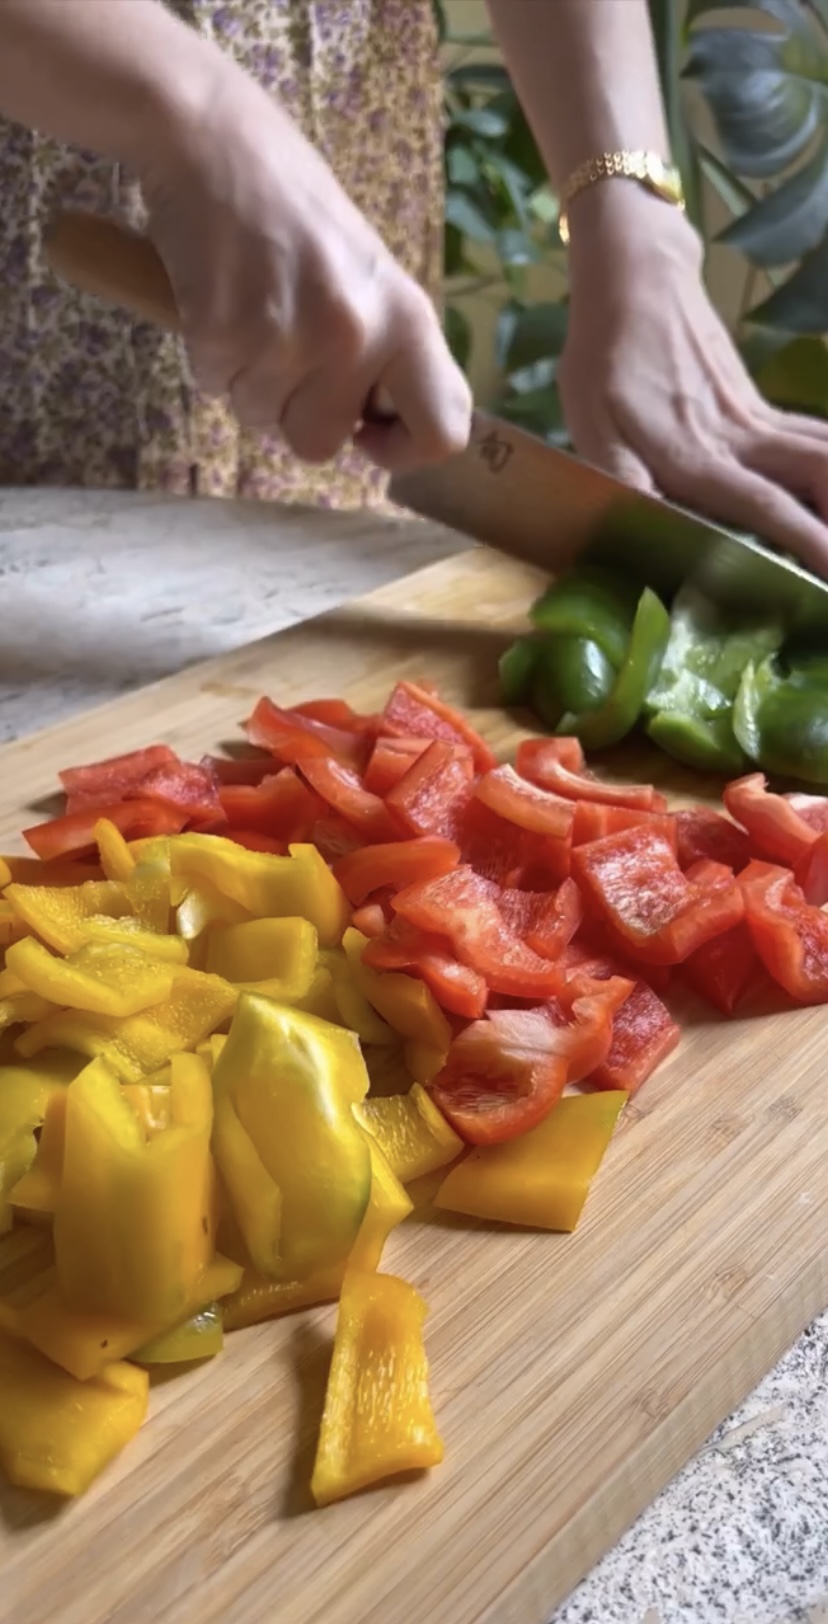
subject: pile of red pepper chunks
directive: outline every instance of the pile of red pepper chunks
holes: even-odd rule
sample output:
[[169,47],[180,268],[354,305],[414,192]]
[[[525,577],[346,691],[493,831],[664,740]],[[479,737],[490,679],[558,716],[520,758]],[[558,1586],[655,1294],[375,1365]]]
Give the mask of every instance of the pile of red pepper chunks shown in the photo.
[[129,840],[190,829],[217,833],[258,850],[284,853],[292,841],[312,841],[330,863],[354,910],[353,922],[369,939],[363,961],[374,969],[407,972],[425,981],[452,1022],[455,1040],[431,1090],[443,1113],[469,1144],[488,1144],[518,1136],[540,1122],[573,1083],[635,1092],[679,1042],[680,1030],[663,998],[684,982],[728,1016],[770,978],[794,1006],[828,1002],[828,807],[828,797],[772,793],[760,773],[727,785],[722,812],[703,806],[672,812],[653,786],[605,783],[588,771],[577,739],[529,739],[518,746],[514,765],[501,765],[466,719],[425,682],[400,681],[380,714],[360,715],[341,699],[325,699],[286,709],[263,697],[245,727],[257,755],[187,763],[163,745],[60,774],[68,798],[65,814],[24,832],[40,859],[82,859],[94,851],[94,823],[110,818]]

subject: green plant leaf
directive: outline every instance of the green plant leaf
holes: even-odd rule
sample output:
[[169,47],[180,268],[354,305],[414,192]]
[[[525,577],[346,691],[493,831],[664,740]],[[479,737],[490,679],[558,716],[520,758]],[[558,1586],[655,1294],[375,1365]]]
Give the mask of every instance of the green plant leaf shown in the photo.
[[828,418],[828,349],[823,339],[813,336],[802,336],[788,343],[767,358],[755,375],[757,385],[768,400],[777,407],[813,415],[824,419]]
[[473,149],[465,145],[453,144],[446,151],[446,170],[449,184],[454,187],[474,187],[480,183],[480,164]]
[[828,236],[813,252],[805,256],[794,273],[764,301],[750,312],[749,321],[780,329],[792,334],[822,334],[828,331]]
[[507,375],[506,382],[511,392],[517,395],[527,395],[549,387],[556,379],[557,362],[551,356],[538,360],[520,369],[511,372]]
[[510,373],[531,366],[538,361],[560,356],[566,336],[568,312],[566,303],[540,302],[522,307],[513,305],[509,307],[508,330],[504,329],[500,334],[499,359],[504,370]]
[[755,195],[744,183],[737,179],[715,154],[700,144],[698,148],[700,162],[703,174],[735,217],[740,217],[756,203]]
[[539,261],[541,257],[540,250],[527,233],[519,229],[506,228],[497,232],[496,239],[498,255],[505,266],[525,266]]
[[551,444],[564,448],[571,444],[565,423],[558,388],[554,384],[523,395],[507,396],[496,403],[495,409],[506,419],[538,435]]
[[790,342],[785,333],[775,329],[757,326],[748,328],[738,345],[740,355],[751,376],[756,380],[766,364],[776,353]]
[[697,79],[711,109],[727,162],[738,175],[762,179],[782,173],[805,152],[824,115],[824,87],[828,80],[828,52],[795,0],[764,0],[750,9],[764,11],[786,24],[786,32],[774,33],[749,27],[715,27],[697,30],[691,36],[686,74]]
[[477,242],[491,244],[495,243],[497,232],[497,225],[492,223],[489,210],[467,190],[460,188],[452,188],[447,193],[445,201],[445,219],[448,225],[455,227],[457,231]]
[[681,6],[674,0],[649,0],[650,17],[672,154],[681,174],[688,215],[699,226],[702,221],[702,198],[701,175],[696,145],[685,115],[681,71],[686,48],[685,29]]
[[499,139],[507,133],[509,126],[508,118],[490,104],[486,106],[473,107],[456,112],[454,119],[455,127],[484,138]]
[[444,233],[444,277],[448,279],[464,275],[473,274],[475,268],[470,263],[466,255],[464,233],[454,225],[447,221]]
[[816,247],[828,227],[828,132],[823,136],[818,149],[790,180],[786,181],[731,224],[719,236],[718,241],[739,250],[756,266],[767,267],[788,265]]
[[511,84],[506,68],[499,64],[471,61],[458,64],[449,70],[447,77],[448,88],[508,90]]
[[469,320],[457,306],[447,305],[444,314],[444,329],[447,342],[453,356],[463,371],[467,370],[472,348],[472,330]]

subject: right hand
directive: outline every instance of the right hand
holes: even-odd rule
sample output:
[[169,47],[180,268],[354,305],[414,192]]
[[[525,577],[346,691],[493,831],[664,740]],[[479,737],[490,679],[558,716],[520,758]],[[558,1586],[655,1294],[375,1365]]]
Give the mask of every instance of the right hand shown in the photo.
[[[443,459],[468,444],[472,402],[466,381],[448,351],[435,310],[424,292],[407,276],[283,109],[231,62],[222,60],[208,89],[173,111],[140,174],[149,214],[149,228],[171,278],[196,384],[208,395],[228,397],[241,424],[254,429],[278,431],[300,460],[317,464],[329,460],[353,437],[380,467],[395,473]],[[362,423],[366,405],[375,397],[392,402],[395,420]]]

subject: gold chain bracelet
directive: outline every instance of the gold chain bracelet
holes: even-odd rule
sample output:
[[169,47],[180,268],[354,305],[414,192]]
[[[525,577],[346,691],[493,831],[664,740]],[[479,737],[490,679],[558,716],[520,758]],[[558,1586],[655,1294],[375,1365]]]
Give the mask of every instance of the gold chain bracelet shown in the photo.
[[684,211],[686,206],[680,173],[677,168],[664,162],[657,154],[641,150],[623,150],[614,152],[606,152],[583,162],[573,171],[562,190],[559,220],[559,232],[564,245],[569,243],[568,205],[578,194],[599,181],[621,177],[635,180],[663,200]]

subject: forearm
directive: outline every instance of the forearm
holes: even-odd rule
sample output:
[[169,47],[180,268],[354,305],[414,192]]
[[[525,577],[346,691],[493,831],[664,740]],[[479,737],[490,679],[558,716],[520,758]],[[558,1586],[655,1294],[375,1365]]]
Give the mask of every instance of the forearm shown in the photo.
[[669,146],[646,0],[488,0],[493,25],[511,76],[544,157],[553,185],[560,188],[579,163],[609,150],[644,149],[669,158]]
[[170,13],[159,0],[0,0],[0,113],[51,136],[128,164],[142,160],[149,146],[162,137],[165,124],[188,106],[209,105],[211,77],[221,71],[221,54]]

